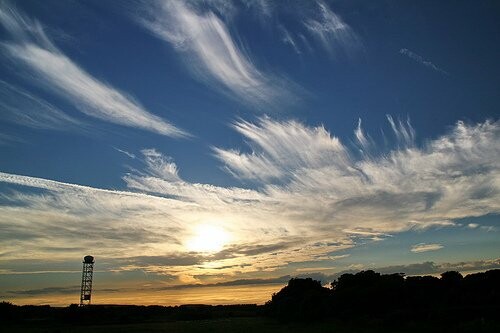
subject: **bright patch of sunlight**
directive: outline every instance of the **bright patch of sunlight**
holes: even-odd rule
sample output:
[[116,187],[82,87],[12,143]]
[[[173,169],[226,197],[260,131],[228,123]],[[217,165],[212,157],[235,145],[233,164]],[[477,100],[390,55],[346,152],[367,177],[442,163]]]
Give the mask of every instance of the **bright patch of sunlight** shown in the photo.
[[223,228],[213,225],[204,224],[196,227],[194,237],[189,240],[186,244],[187,249],[191,251],[200,252],[217,252],[223,249],[223,248],[227,243],[229,239],[229,235]]

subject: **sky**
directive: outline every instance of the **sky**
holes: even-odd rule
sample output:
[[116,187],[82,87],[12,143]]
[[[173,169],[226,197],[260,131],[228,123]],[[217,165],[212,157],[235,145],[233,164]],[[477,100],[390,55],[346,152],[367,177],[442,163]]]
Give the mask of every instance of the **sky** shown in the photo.
[[438,274],[450,269],[467,273],[500,267],[500,64],[500,7],[497,1],[272,1],[268,0],[104,1],[0,1],[0,299],[20,304],[65,305],[78,302],[83,255],[95,256],[93,302],[130,304],[263,303],[292,277],[312,277],[328,283],[344,272],[373,269],[383,273]]

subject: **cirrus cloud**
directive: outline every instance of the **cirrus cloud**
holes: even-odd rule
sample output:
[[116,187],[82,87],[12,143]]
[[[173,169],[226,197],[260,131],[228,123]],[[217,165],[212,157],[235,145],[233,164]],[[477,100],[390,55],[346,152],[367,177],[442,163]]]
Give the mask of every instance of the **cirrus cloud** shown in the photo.
[[410,250],[411,252],[416,253],[421,253],[430,251],[434,251],[439,250],[443,248],[443,245],[439,244],[434,244],[418,243],[420,244],[413,245]]
[[[310,127],[296,121],[277,121],[264,117],[255,123],[239,121],[232,125],[250,145],[250,152],[218,148],[213,151],[232,174],[240,179],[254,181],[254,189],[193,183],[184,180],[173,160],[154,149],[142,149],[143,170],[132,170],[123,177],[128,191],[107,190],[24,176],[0,173],[0,182],[4,183],[0,208],[0,223],[4,237],[0,240],[3,260],[24,259],[57,255],[60,260],[88,249],[109,263],[108,269],[122,271],[144,270],[155,273],[176,276],[181,281],[195,282],[198,278],[238,276],[281,270],[293,263],[321,261],[330,263],[340,257],[335,252],[355,246],[360,239],[380,240],[388,235],[408,230],[455,225],[454,219],[499,213],[500,127],[498,122],[487,121],[473,126],[459,121],[451,131],[420,146],[406,139],[405,133],[414,133],[410,125],[392,120],[391,126],[396,141],[395,148],[378,154],[356,154],[322,126]],[[220,253],[198,253],[190,251],[186,246],[196,233],[198,226],[208,224],[224,230],[229,238]],[[68,247],[69,243],[75,248],[75,253],[48,251],[52,247]],[[413,250],[420,252],[438,248],[439,244],[421,244]],[[358,124],[357,133],[363,130]]]
[[[77,109],[89,116],[117,124],[144,129],[172,137],[186,137],[187,133],[168,122],[146,110],[140,103],[130,96],[91,75],[72,60],[56,47],[44,30],[41,24],[28,18],[7,3],[1,3],[0,8],[0,23],[11,35],[12,41],[2,43],[2,48],[13,61],[34,76],[41,86],[72,103]],[[55,110],[50,108],[51,113],[55,114]],[[61,119],[60,111],[57,118]],[[43,103],[45,109],[47,103]]]
[[175,1],[154,1],[145,3],[142,9],[145,14],[136,18],[143,26],[160,39],[168,43],[187,59],[187,64],[196,77],[225,93],[228,93],[253,106],[271,108],[278,100],[282,103],[290,100],[297,101],[296,94],[291,94],[289,90],[296,85],[264,72],[257,67],[251,59],[237,44],[232,37],[227,26],[213,11],[221,8],[212,3],[213,10],[202,11],[194,3]]

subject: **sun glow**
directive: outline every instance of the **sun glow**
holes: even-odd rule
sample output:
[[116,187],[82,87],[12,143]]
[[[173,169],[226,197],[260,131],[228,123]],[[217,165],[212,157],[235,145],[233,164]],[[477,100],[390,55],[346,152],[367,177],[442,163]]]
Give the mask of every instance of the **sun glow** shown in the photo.
[[223,247],[228,243],[229,237],[228,233],[222,228],[214,225],[210,225],[204,224],[196,227],[194,237],[189,240],[186,244],[187,249],[191,251],[200,252],[217,252],[223,249]]

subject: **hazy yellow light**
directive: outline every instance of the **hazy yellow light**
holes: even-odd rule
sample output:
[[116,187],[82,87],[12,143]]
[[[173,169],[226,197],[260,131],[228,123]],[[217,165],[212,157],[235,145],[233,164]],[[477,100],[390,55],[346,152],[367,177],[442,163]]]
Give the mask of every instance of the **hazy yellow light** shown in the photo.
[[217,252],[223,249],[223,248],[227,243],[229,239],[229,234],[222,228],[214,225],[204,224],[196,227],[195,233],[194,237],[189,240],[186,244],[187,249],[191,251],[198,252]]

